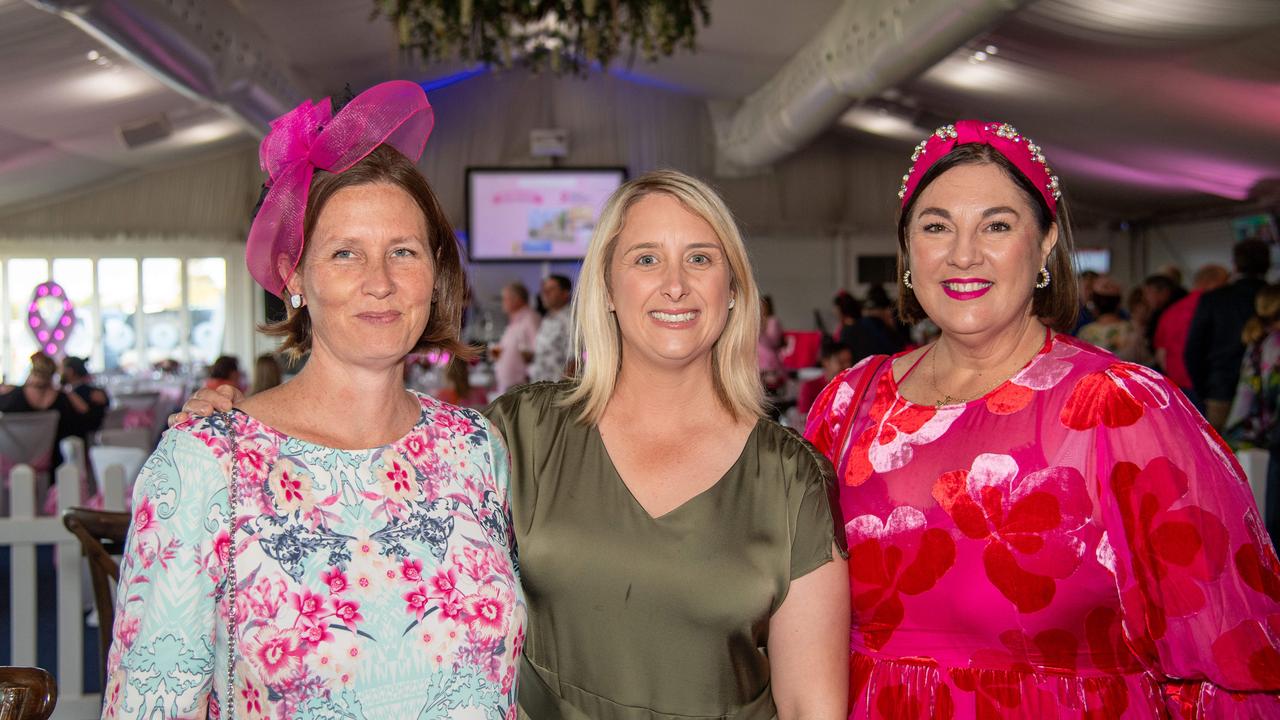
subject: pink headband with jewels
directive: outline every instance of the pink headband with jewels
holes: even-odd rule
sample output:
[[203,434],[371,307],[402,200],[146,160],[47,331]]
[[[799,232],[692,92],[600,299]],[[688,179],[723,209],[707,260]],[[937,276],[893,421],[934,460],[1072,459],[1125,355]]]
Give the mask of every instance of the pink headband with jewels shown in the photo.
[[[338,174],[350,168],[382,144],[388,144],[416,163],[434,126],[434,113],[422,88],[414,82],[392,81],[374,86],[352,99],[334,116],[330,98],[314,103],[307,101],[272,122],[270,130],[260,145],[260,168],[268,174],[267,191],[250,229],[245,256],[250,274],[264,289],[281,296],[301,257],[304,245],[303,225],[312,178],[316,169]],[[287,256],[289,272],[281,274],[277,259],[281,255]]]
[[1006,123],[984,123],[974,120],[962,120],[939,128],[916,147],[911,157],[913,163],[904,177],[899,192],[903,209],[907,206],[924,174],[940,159],[960,145],[977,143],[991,146],[1014,165],[1038,190],[1048,206],[1051,216],[1057,216],[1057,201],[1061,196],[1058,179],[1048,167],[1040,147]]

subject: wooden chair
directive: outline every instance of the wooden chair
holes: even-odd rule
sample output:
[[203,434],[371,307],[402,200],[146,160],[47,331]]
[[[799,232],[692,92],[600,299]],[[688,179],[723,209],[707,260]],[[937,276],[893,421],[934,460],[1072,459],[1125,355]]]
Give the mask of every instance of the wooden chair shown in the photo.
[[114,556],[123,553],[131,518],[129,512],[101,511],[74,506],[63,513],[63,523],[80,541],[83,556],[88,560],[95,605],[98,613],[100,667],[105,676],[114,620],[113,588],[119,580],[119,564]]
[[39,668],[2,666],[0,670],[0,720],[46,720],[52,715],[57,699],[57,685],[55,679],[46,671]]

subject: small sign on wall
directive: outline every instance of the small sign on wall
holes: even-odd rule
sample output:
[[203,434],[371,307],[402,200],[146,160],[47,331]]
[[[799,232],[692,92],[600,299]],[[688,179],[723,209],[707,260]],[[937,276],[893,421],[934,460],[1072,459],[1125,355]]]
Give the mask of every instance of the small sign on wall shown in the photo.
[[561,128],[547,128],[545,129],[532,129],[530,135],[530,152],[533,157],[566,157],[568,153],[568,130]]

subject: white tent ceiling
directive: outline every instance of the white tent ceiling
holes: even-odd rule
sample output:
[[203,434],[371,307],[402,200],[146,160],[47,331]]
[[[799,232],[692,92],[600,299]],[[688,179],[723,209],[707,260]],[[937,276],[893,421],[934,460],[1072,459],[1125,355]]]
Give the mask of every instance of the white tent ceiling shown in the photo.
[[[1244,203],[1276,205],[1280,174],[1280,8],[1278,0],[1039,0],[1017,9],[938,63],[856,108],[829,129],[876,144],[892,143],[904,152],[940,119],[967,116],[1010,120],[1039,141],[1076,198],[1099,217],[1136,218]],[[0,135],[0,212],[37,203],[237,144],[251,143],[251,136],[215,102],[177,91],[69,22],[24,0],[0,0]],[[406,78],[427,83],[468,76],[466,63],[427,66],[397,51],[388,22],[372,18],[369,0],[208,0],[226,5],[269,40],[269,50],[287,64],[303,94],[321,96],[391,78]],[[720,103],[739,101],[762,87],[838,15],[842,0],[711,0],[711,25],[700,34],[698,53],[613,70],[621,77]],[[130,149],[121,141],[119,126],[149,121],[163,114],[173,130],[167,139]],[[997,49],[983,62],[973,58],[990,44]]]

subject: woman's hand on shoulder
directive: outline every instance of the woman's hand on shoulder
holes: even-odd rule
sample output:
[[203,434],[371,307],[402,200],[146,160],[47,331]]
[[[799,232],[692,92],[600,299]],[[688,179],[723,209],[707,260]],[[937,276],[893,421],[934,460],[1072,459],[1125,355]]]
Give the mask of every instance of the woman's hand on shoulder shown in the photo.
[[193,416],[208,416],[218,412],[226,412],[231,410],[234,405],[243,401],[245,396],[238,388],[230,384],[225,384],[214,389],[202,388],[189,398],[178,413],[171,414],[168,418],[168,426],[172,427],[188,420]]

